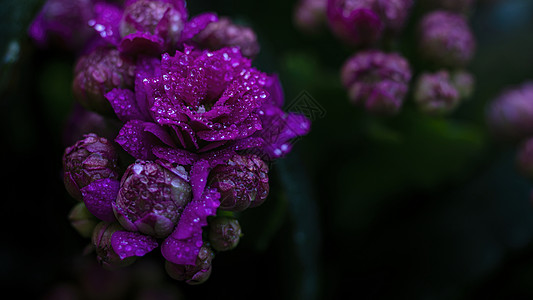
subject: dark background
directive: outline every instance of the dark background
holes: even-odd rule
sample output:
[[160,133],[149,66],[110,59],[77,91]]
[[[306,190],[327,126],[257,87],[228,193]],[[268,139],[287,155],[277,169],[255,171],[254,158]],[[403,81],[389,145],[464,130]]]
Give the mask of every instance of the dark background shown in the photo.
[[[64,189],[61,176],[62,130],[73,103],[70,88],[75,55],[59,48],[39,49],[26,37],[26,28],[43,1],[1,0],[0,5],[0,111],[1,221],[0,280],[5,292],[14,291],[22,296],[37,298],[76,294],[89,299],[133,299],[148,290],[194,299],[243,299],[247,298],[278,299],[533,299],[533,209],[529,199],[532,184],[515,170],[516,144],[495,140],[485,126],[485,106],[504,89],[533,78],[533,0],[480,1],[469,18],[479,44],[476,55],[468,68],[477,79],[475,95],[453,114],[442,119],[419,114],[409,98],[400,116],[390,118],[373,117],[350,105],[339,80],[339,70],[344,60],[355,51],[335,39],[327,29],[311,37],[296,29],[292,22],[293,1],[189,1],[191,16],[204,11],[215,11],[249,25],[257,32],[262,49],[254,64],[262,71],[279,73],[285,89],[287,106],[301,108],[301,97],[306,97],[321,114],[313,115],[313,129],[309,135],[297,141],[293,153],[271,167],[271,194],[265,205],[241,214],[244,237],[236,250],[219,254],[214,261],[212,276],[207,283],[196,287],[174,282],[164,275],[159,253],[150,254],[131,267],[111,274],[94,266],[94,254],[82,254],[89,240],[81,238],[70,226],[66,216],[74,203]],[[416,54],[414,28],[421,12],[416,9],[403,35],[389,48],[406,54],[417,73],[429,68]]]

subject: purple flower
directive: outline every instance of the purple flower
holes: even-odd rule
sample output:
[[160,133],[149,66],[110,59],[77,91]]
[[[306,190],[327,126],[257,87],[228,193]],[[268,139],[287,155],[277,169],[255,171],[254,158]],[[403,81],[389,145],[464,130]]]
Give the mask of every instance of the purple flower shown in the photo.
[[98,262],[107,269],[113,269],[126,266],[132,264],[136,258],[142,256],[156,248],[159,245],[153,237],[145,236],[138,233],[125,231],[118,223],[101,222],[95,227],[92,238],[92,241],[96,251]]
[[529,138],[523,142],[520,146],[518,152],[516,160],[516,164],[519,171],[525,176],[530,179],[533,179],[533,138]]
[[139,160],[128,167],[122,178],[119,192],[113,207],[116,217],[123,227],[131,231],[136,231],[159,238],[166,237],[173,231],[182,211],[191,199],[191,188],[187,181],[188,173],[182,168],[175,168],[171,171],[154,162]]
[[[279,107],[283,103],[280,85],[276,77],[269,76],[251,67],[251,61],[241,55],[238,48],[225,48],[215,51],[198,51],[188,47],[184,52],[177,51],[174,57],[164,53],[159,71],[155,76],[146,75],[145,79],[137,82],[134,93],[129,90],[115,89],[106,95],[119,118],[126,123],[115,140],[130,154],[139,159],[152,159],[159,158],[167,162],[189,165],[201,158],[208,158],[220,151],[230,152],[254,148],[273,159],[283,156],[290,147],[288,143],[292,138],[305,134],[309,131],[310,121],[298,114],[283,112]],[[271,127],[266,130],[264,125]]]
[[206,281],[209,277],[211,273],[212,267],[212,259],[214,258],[214,254],[210,247],[206,245],[201,248],[199,252],[193,265],[182,265],[173,263],[169,261],[166,261],[165,266],[166,271],[173,279],[186,282],[191,285],[200,284]]
[[79,58],[74,71],[73,92],[75,99],[87,109],[103,114],[107,114],[112,113],[112,109],[104,95],[114,88],[127,88],[133,86],[135,71],[135,65],[130,61],[122,57],[117,49],[106,47],[98,47],[91,52]]
[[29,27],[28,32],[30,37],[40,46],[46,46],[52,43],[61,45],[71,49],[77,49],[82,47],[93,35],[92,31],[86,24],[94,15],[93,7],[95,0],[48,0],[44,5]]
[[533,136],[533,82],[526,82],[520,86],[509,89],[503,92],[489,104],[487,111],[487,118],[488,124],[494,134],[501,138],[510,139],[519,139]]
[[123,9],[107,3],[101,3],[95,10],[95,17],[89,21],[89,25],[97,31],[104,40],[117,47],[122,53],[133,54],[159,54],[165,51],[171,51],[182,48],[183,43],[190,40],[210,23],[218,20],[214,13],[204,13],[189,20],[185,0],[127,0]]
[[343,85],[348,89],[350,99],[354,104],[363,105],[369,112],[383,114],[395,114],[400,110],[409,87],[409,82],[411,78],[411,72],[408,61],[398,54],[394,53],[389,54],[375,50],[370,50],[357,53],[346,61],[343,67],[341,76]]
[[326,19],[326,12],[327,0],[300,0],[297,4],[294,11],[294,21],[297,27],[305,31],[310,32],[316,32],[320,28],[322,24]]
[[255,155],[234,155],[227,163],[216,166],[211,172],[208,180],[209,186],[217,189],[221,195],[220,204],[219,209],[233,211],[242,211],[249,207],[255,207],[263,203],[267,196],[269,191],[268,174],[268,167],[265,162]]
[[243,56],[250,58],[254,57],[258,54],[260,49],[255,32],[251,28],[235,24],[228,18],[224,17],[215,22],[209,24],[198,34],[192,40],[201,48],[216,50],[227,47],[239,47]]
[[372,0],[328,0],[327,7],[327,15],[331,29],[338,37],[351,44],[358,45],[365,45],[373,43],[380,39],[384,31],[391,32],[397,32],[402,29],[411,9],[412,4],[412,0],[394,0],[390,1]]
[[209,227],[208,238],[210,243],[215,250],[220,251],[226,251],[230,250],[234,248],[238,245],[240,238],[242,234],[241,227],[237,219],[226,217],[214,217],[209,223]]
[[435,11],[424,16],[419,25],[419,43],[421,54],[437,64],[444,66],[453,67],[462,66],[469,62],[473,56],[475,49],[475,40],[473,35],[467,22],[463,16],[454,13],[443,11]]
[[455,109],[460,99],[459,93],[452,83],[450,78],[450,74],[446,71],[440,71],[436,73],[424,73],[418,78],[414,92],[414,98],[421,110],[430,114],[441,114],[448,113]]

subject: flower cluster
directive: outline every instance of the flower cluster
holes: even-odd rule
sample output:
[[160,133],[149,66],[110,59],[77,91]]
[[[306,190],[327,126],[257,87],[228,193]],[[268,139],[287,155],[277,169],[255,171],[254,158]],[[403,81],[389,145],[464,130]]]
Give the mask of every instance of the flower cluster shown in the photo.
[[520,85],[509,88],[505,90],[488,104],[486,111],[486,116],[487,124],[492,134],[500,140],[513,143],[517,147],[516,166],[519,172],[529,180],[533,180],[533,81],[526,81]]
[[[269,192],[268,163],[285,155],[292,149],[291,140],[308,133],[311,123],[303,114],[283,112],[283,94],[279,78],[262,72],[252,66],[252,58],[258,54],[259,48],[255,34],[250,28],[234,24],[227,18],[220,18],[212,12],[189,18],[184,0],[127,0],[122,7],[112,3],[77,0],[89,4],[90,18],[78,18],[97,34],[87,44],[76,64],[73,88],[75,98],[84,108],[77,107],[72,133],[82,138],[66,149],[63,159],[65,185],[69,193],[81,202],[75,206],[69,217],[74,227],[84,236],[90,236],[99,262],[110,269],[126,265],[159,247],[166,262],[166,270],[171,277],[192,284],[203,283],[211,274],[211,262],[217,252],[233,249],[240,242],[241,228],[234,214],[259,205],[265,201]],[[90,129],[102,129],[101,119],[115,119],[120,127],[118,131],[111,129],[103,135]],[[32,26],[32,32],[38,27],[41,32],[59,33],[38,19]],[[49,0],[60,6],[65,0]]]
[[[472,58],[475,50],[475,41],[464,14],[472,7],[474,1],[431,0],[419,4],[424,14],[420,20],[412,20],[411,13],[415,4],[412,0],[381,1],[377,0],[323,0],[319,1],[301,0],[295,9],[295,22],[306,31],[316,30],[322,19],[327,19],[327,23],[334,35],[347,44],[355,47],[359,50],[344,63],[341,74],[342,83],[347,90],[352,103],[363,107],[372,114],[393,115],[399,113],[409,93],[413,73],[417,78],[412,93],[416,105],[426,114],[444,114],[452,112],[462,100],[469,97],[473,89],[474,79],[464,68]],[[407,22],[417,22],[418,31],[416,36],[419,50],[418,56],[425,59],[419,70],[413,70],[407,58],[399,51],[390,51],[391,41],[399,40]]]

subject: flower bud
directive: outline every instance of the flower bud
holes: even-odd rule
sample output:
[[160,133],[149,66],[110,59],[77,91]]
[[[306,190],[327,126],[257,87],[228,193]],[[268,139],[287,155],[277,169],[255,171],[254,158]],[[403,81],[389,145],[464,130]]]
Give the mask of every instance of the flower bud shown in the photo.
[[266,163],[256,155],[235,155],[226,164],[215,167],[210,174],[208,181],[211,187],[217,188],[221,195],[219,208],[223,210],[236,211],[242,211],[249,207],[254,207],[259,205],[264,202],[269,192],[268,173],[268,167]]
[[116,201],[113,205],[113,209],[117,218],[122,226],[128,230],[132,231],[136,231],[159,238],[167,237],[173,230],[183,210],[191,199],[191,186],[184,179],[187,175],[183,167],[174,169],[171,171],[152,161],[143,161],[139,160],[128,167],[122,178],[118,195]]
[[80,190],[96,180],[105,179],[118,179],[118,156],[113,145],[106,139],[95,134],[91,133],[84,136],[84,138],[72,146],[66,149],[63,158],[64,182],[66,188],[70,195],[76,199],[82,202],[82,195]]
[[169,261],[165,261],[165,268],[170,277],[176,280],[183,281],[191,285],[201,284],[206,281],[209,277],[211,273],[212,267],[212,260],[214,257],[214,253],[209,246],[204,244],[200,249],[195,265],[181,265],[175,264]]
[[104,47],[98,47],[86,55],[80,57],[76,64],[73,85],[73,92],[75,99],[87,109],[103,114],[112,114],[113,112],[111,105],[104,95],[114,88],[127,88],[133,86],[135,71],[135,66],[127,60],[123,59],[117,49]]
[[423,73],[419,78],[416,84],[414,94],[414,98],[421,110],[430,114],[441,114],[450,112],[455,109],[459,101],[459,93],[451,83],[449,73],[446,71],[441,71],[433,74],[429,73]]
[[524,142],[520,145],[517,156],[516,163],[518,170],[526,177],[533,180],[533,138],[529,138]]
[[302,30],[309,32],[315,32],[319,29],[326,18],[326,10],[327,0],[300,0],[295,8],[294,17],[295,25]]
[[84,46],[92,36],[92,30],[87,26],[87,22],[93,17],[93,6],[95,1],[91,0],[47,0],[41,10],[33,21],[29,28],[29,35],[39,46],[47,46],[51,44],[65,47],[71,50],[78,50]]
[[242,234],[241,227],[237,219],[226,217],[214,217],[209,223],[209,229],[208,238],[210,243],[215,250],[220,251],[225,251],[230,250],[236,247],[239,242],[240,238]]
[[105,268],[111,270],[117,268],[124,267],[130,265],[135,261],[136,257],[132,256],[124,259],[121,259],[119,255],[114,251],[112,244],[112,235],[116,232],[124,229],[117,223],[102,222],[97,224],[93,232],[92,238],[92,242],[95,248],[97,256],[97,261]]
[[368,111],[373,113],[390,115],[399,112],[409,87],[409,82],[411,78],[411,72],[408,61],[398,54],[394,53],[389,54],[374,50],[370,50],[357,53],[346,61],[342,69],[341,77],[343,85],[348,89],[350,98],[353,104],[364,106]]
[[68,218],[71,224],[82,237],[87,238],[91,237],[92,234],[95,227],[99,221],[88,211],[84,203],[79,202],[75,205],[70,212]]
[[370,44],[380,39],[384,31],[391,32],[397,32],[402,29],[409,14],[412,4],[412,0],[391,0],[387,1],[373,0],[328,0],[327,7],[327,15],[330,26],[335,34],[340,38],[351,44],[358,45],[363,45]]
[[120,25],[120,32],[122,37],[138,32],[150,34],[162,38],[167,45],[176,45],[179,40],[185,24],[187,20],[187,14],[184,1],[144,0],[139,0],[135,1],[129,1],[125,7],[123,16]]
[[489,104],[487,111],[487,122],[492,132],[497,136],[501,138],[514,140],[528,137],[533,135],[533,82],[527,82],[522,85],[505,91]]
[[219,19],[219,21],[210,23],[205,29],[195,36],[194,40],[200,47],[212,50],[217,50],[226,47],[232,47],[236,46],[240,48],[242,54],[247,57],[252,58],[256,56],[259,52],[259,46],[255,32],[251,28],[235,24],[228,18],[224,17]]
[[419,28],[420,35],[419,43],[421,54],[433,62],[443,66],[452,67],[462,66],[468,63],[473,56],[475,48],[475,39],[467,22],[463,16],[449,12],[443,11],[435,11],[424,16],[420,23]]

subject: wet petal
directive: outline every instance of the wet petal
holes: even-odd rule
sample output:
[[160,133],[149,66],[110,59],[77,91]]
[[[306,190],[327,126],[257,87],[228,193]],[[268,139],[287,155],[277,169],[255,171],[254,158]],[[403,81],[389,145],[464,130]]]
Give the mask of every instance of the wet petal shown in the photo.
[[105,179],[101,179],[93,182],[87,186],[81,189],[83,200],[88,210],[96,217],[104,221],[111,222],[115,221],[115,217],[113,211],[112,204],[116,199],[119,188],[119,181],[107,178]]

